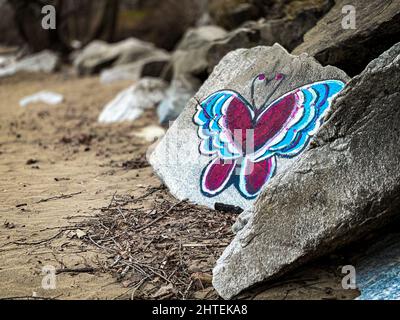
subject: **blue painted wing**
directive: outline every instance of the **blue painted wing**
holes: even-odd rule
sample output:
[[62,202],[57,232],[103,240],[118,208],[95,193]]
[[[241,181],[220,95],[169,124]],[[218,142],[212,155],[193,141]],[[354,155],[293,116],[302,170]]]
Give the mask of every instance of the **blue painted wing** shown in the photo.
[[[197,106],[197,111],[193,118],[194,123],[198,125],[198,134],[202,141],[201,142],[199,148],[200,153],[204,155],[212,155],[216,154],[221,158],[226,160],[238,158],[242,156],[242,152],[228,137],[232,135],[228,129],[224,127],[222,119],[225,111],[233,99],[239,99],[246,107],[248,104],[238,93],[228,90],[222,90],[212,94],[203,101]],[[250,108],[248,112],[252,112]]]
[[[255,161],[260,161],[275,155],[282,157],[293,157],[299,154],[308,144],[312,136],[318,129],[322,123],[324,115],[330,106],[333,98],[344,88],[345,83],[339,80],[326,80],[303,86],[294,90],[283,96],[294,94],[300,97],[299,105],[303,110],[301,117],[293,121],[287,129],[283,131],[270,141],[254,155]],[[269,105],[274,105],[275,101]],[[282,97],[276,100],[277,101],[283,98]]]

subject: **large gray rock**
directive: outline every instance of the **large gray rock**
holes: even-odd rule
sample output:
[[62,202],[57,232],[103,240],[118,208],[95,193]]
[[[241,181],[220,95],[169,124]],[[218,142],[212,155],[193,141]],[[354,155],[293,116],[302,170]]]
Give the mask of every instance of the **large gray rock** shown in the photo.
[[[369,62],[396,43],[400,41],[400,2],[389,0],[337,0],[335,6],[319,21],[315,27],[305,34],[303,43],[294,50],[292,54],[298,54],[306,52],[313,56],[324,65],[334,65],[342,69],[351,75],[355,75],[362,71]],[[347,12],[343,13],[342,10],[345,5],[352,5],[355,10],[355,29],[344,29],[342,25],[342,21],[347,22],[346,18]]]
[[220,27],[213,25],[207,25],[205,26],[200,26],[196,28],[191,28],[186,32],[181,41],[177,44],[176,50],[189,50],[198,49],[202,47],[203,45],[207,45],[208,43],[224,37],[228,33]]
[[[264,45],[263,41],[262,41],[260,29],[264,24],[265,20],[261,20],[256,22],[249,22],[244,26],[231,31],[224,37],[220,39],[214,41],[210,44],[206,53],[207,71],[209,73],[211,73],[213,69],[221,60],[225,55],[231,51],[241,48],[250,48],[261,45]],[[274,42],[265,45],[271,45],[276,42]]]
[[323,16],[332,8],[334,1],[332,0],[306,0],[304,1],[293,1],[285,7],[285,16],[279,19],[267,20],[260,27],[260,35],[264,45],[272,44],[276,42],[279,43],[290,51],[292,50],[302,42],[304,34],[313,27],[314,27],[319,20]]
[[176,120],[185,107],[189,101],[195,94],[194,86],[186,81],[177,79],[174,79],[171,84],[166,93],[165,97],[159,105],[157,111],[158,116],[160,124],[167,125],[171,121]]
[[252,20],[256,20],[260,18],[265,18],[267,21],[281,19],[288,15],[294,7],[306,7],[310,5],[317,5],[326,0],[272,0],[222,0],[209,0],[209,10],[211,16],[218,25],[220,25],[228,30],[232,30],[241,26],[246,22]]
[[[219,194],[212,196],[206,194],[201,186],[201,176],[211,159],[211,157],[199,154],[199,145],[202,140],[198,136],[199,125],[194,124],[193,119],[198,109],[198,104],[212,94],[219,90],[228,89],[238,91],[246,100],[251,101],[251,83],[256,76],[264,72],[270,83],[267,87],[264,80],[259,80],[255,88],[256,94],[254,103],[258,106],[265,102],[265,107],[268,101],[272,101],[285,93],[307,84],[320,80],[335,79],[346,81],[348,77],[345,73],[334,67],[323,67],[312,58],[307,57],[307,55],[297,56],[290,55],[279,44],[269,47],[258,47],[251,49],[239,49],[228,54],[220,63],[194,97],[189,102],[184,110],[168,131],[151,156],[150,161],[155,171],[164,181],[173,195],[180,199],[188,199],[193,202],[213,207],[217,202],[247,208],[251,207],[254,201],[243,196],[238,190],[236,185],[232,184]],[[285,170],[285,166],[289,166],[295,159],[283,159],[278,159],[278,171]],[[286,78],[280,82],[273,80],[277,73],[286,74]],[[271,95],[269,100],[265,101],[268,95]]]
[[321,17],[332,7],[332,0],[308,0],[303,2],[294,1],[286,5],[284,12],[284,16],[276,19],[261,19],[255,22],[254,21],[248,22],[241,27],[230,32],[222,39],[214,41],[207,54],[208,69],[211,73],[213,67],[229,52],[238,48],[250,48],[259,45],[272,45],[277,42],[290,51],[303,42],[303,35],[316,24]]
[[160,123],[165,124],[176,119],[186,105],[189,100],[195,93],[208,75],[209,64],[207,58],[208,51],[213,43],[215,41],[222,38],[226,35],[226,31],[218,26],[207,25],[189,29],[185,34],[183,38],[177,46],[171,58],[171,63],[168,69],[164,70],[165,74],[169,70],[172,75],[172,81],[166,98],[159,107],[158,112]]
[[352,79],[345,89],[336,99],[326,122],[314,139],[312,144],[292,166],[278,173],[260,195],[249,218],[249,213],[245,214],[243,221],[248,220],[244,227],[235,229],[239,232],[218,261],[214,271],[213,285],[222,297],[231,298],[243,290],[260,282],[274,278],[309,260],[327,253],[362,236],[391,221],[392,217],[400,211],[400,149],[398,148],[400,115],[400,94],[398,88],[400,77],[400,43],[377,59],[371,62],[362,74]]
[[79,74],[91,74],[96,73],[105,68],[131,63],[136,61],[154,56],[158,51],[160,54],[166,52],[156,48],[153,44],[133,38],[130,38],[114,44],[109,44],[103,41],[96,40],[92,42],[73,58],[73,64]]
[[101,83],[110,83],[123,80],[137,81],[144,77],[159,77],[163,76],[163,73],[170,61],[170,55],[162,50],[157,50],[133,62],[126,64],[118,65],[109,69],[106,69],[101,72],[100,79]]
[[208,65],[207,58],[207,54],[210,47],[215,40],[223,38],[226,34],[226,31],[219,27],[215,26],[201,26],[203,27],[193,28],[188,30],[172,55],[172,60],[173,78],[175,79],[184,78],[192,82],[197,81],[202,78],[207,74]]
[[263,16],[265,13],[262,7],[259,5],[260,1],[250,0],[237,0],[233,1],[219,0],[209,0],[208,8],[212,18],[213,18],[218,25],[220,25],[229,30],[235,29],[245,22],[250,20],[254,20]]

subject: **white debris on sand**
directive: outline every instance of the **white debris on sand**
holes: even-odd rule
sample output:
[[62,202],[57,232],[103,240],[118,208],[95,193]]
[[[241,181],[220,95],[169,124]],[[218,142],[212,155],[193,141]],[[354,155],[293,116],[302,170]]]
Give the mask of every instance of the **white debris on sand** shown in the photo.
[[132,134],[135,136],[141,138],[149,142],[153,142],[160,138],[164,136],[165,132],[165,129],[159,126],[153,125],[142,128],[139,132],[136,132]]
[[38,103],[44,103],[50,105],[56,105],[61,103],[64,99],[64,97],[60,94],[54,92],[46,91],[41,91],[39,92],[34,94],[26,97],[20,100],[19,104],[21,107],[25,107],[29,105],[29,104]]
[[54,53],[48,50],[46,50],[26,57],[16,62],[10,58],[8,61],[4,60],[2,61],[2,65],[4,65],[0,67],[0,78],[13,75],[20,71],[31,72],[41,72],[50,73],[56,70],[60,64],[60,60],[58,56]]

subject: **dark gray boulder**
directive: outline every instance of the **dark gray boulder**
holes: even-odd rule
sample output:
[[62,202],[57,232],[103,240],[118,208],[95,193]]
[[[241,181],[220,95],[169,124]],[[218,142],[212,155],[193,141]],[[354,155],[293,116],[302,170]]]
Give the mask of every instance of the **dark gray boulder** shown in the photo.
[[217,24],[229,30],[235,29],[247,21],[257,19],[261,17],[266,13],[261,3],[257,0],[236,0],[232,1],[220,0],[209,0],[208,7],[211,17]]
[[172,81],[166,97],[159,106],[158,111],[159,120],[161,124],[166,124],[170,121],[174,121],[180,114],[188,102],[199,88],[204,80],[208,77],[208,66],[207,55],[211,45],[218,39],[222,38],[226,35],[226,31],[218,26],[207,25],[194,28],[190,28],[179,43],[172,55],[169,67],[164,69],[164,74],[167,79],[170,73]]
[[174,73],[177,77],[183,74],[199,78],[205,74],[211,73],[213,69],[225,55],[231,51],[241,48],[249,48],[261,45],[269,46],[278,43],[290,51],[292,50],[302,42],[304,34],[315,25],[320,18],[332,7],[332,0],[321,0],[313,1],[311,0],[300,3],[294,1],[286,6],[285,13],[281,18],[269,20],[261,19],[257,21],[248,21],[241,26],[228,32],[217,26],[212,25],[189,29],[177,47],[172,59]]
[[168,125],[170,121],[176,120],[185,107],[189,101],[195,94],[196,92],[193,85],[183,80],[175,79],[171,83],[167,91],[166,92],[165,97],[158,106],[157,111],[159,122],[163,125]]
[[[209,0],[209,12],[216,24],[220,25],[228,30],[233,30],[241,26],[248,21],[263,18],[267,21],[278,20],[292,17],[295,11],[303,10],[307,10],[311,7],[320,7],[329,2],[331,7],[334,3],[334,0],[276,0],[272,1],[258,0]],[[314,17],[310,17],[310,19],[319,18],[316,16]]]
[[249,48],[260,45],[269,46],[278,43],[290,51],[303,42],[303,35],[310,29],[315,26],[318,21],[332,6],[333,2],[330,0],[318,0],[316,1],[293,1],[286,5],[282,13],[282,17],[274,19],[261,19],[257,21],[251,21],[246,23],[239,28],[233,30],[226,35],[223,39],[215,40],[209,50],[207,56],[209,73],[211,72],[214,66],[229,52],[238,48]]
[[[294,54],[299,54],[305,52],[313,56],[324,65],[333,65],[338,67],[345,71],[350,75],[355,75],[362,71],[369,62],[396,43],[400,41],[400,2],[389,0],[353,0],[349,1],[345,0],[338,0],[333,8],[318,22],[316,26],[306,33],[304,37],[304,42],[293,51]],[[345,5],[350,5],[354,7],[355,11],[355,29],[344,29],[341,22],[346,22],[347,11],[342,11]]]
[[171,61],[172,67],[173,79],[179,79],[183,78],[190,82],[195,82],[204,81],[207,76],[208,65],[207,56],[208,51],[213,42],[224,37],[227,34],[225,30],[217,26],[204,26],[196,28],[192,28],[188,30],[172,55]]
[[138,81],[142,78],[147,77],[163,77],[165,68],[167,67],[170,61],[170,55],[162,50],[155,50],[154,52],[150,52],[144,56],[133,62],[112,67],[112,68],[103,70],[100,75],[100,79],[102,83],[109,83],[117,81],[125,80]]
[[400,44],[396,44],[392,48],[370,63],[362,74],[352,79],[333,104],[331,112],[310,146],[294,164],[284,172],[280,172],[263,191],[257,200],[251,213],[243,214],[242,225],[236,225],[237,235],[218,261],[213,273],[213,285],[223,298],[232,298],[243,290],[263,281],[272,279],[310,260],[351,242],[390,222],[400,209],[400,150],[398,146],[400,118],[400,93],[398,87],[400,80]]

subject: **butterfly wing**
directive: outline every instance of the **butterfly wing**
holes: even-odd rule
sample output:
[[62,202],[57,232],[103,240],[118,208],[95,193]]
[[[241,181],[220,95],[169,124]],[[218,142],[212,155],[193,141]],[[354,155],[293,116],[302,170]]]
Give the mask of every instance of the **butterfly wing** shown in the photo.
[[214,93],[198,104],[196,113],[193,118],[194,123],[198,125],[198,135],[201,139],[199,150],[201,154],[214,157],[203,170],[201,180],[201,189],[203,193],[209,196],[214,196],[228,187],[234,179],[231,179],[235,172],[235,168],[239,158],[243,156],[243,151],[241,147],[245,145],[246,135],[246,129],[251,128],[254,114],[250,104],[238,93],[230,90],[222,90]]
[[298,155],[308,144],[312,136],[318,129],[322,123],[324,114],[331,104],[332,99],[344,88],[345,83],[339,80],[326,80],[303,86],[294,90],[277,99],[268,106],[257,118],[257,126],[267,125],[273,126],[275,122],[274,119],[285,110],[291,110],[285,119],[279,130],[273,130],[274,134],[267,140],[264,140],[264,145],[255,151],[253,158],[255,162],[260,161],[275,155],[283,157],[292,157]]
[[198,104],[196,113],[193,118],[194,123],[198,125],[198,135],[202,140],[199,147],[200,153],[204,155],[216,155],[220,158],[226,160],[240,158],[243,154],[242,147],[245,143],[247,129],[251,128],[254,114],[251,106],[239,93],[229,90],[222,90],[214,93]]
[[244,198],[253,199],[258,196],[261,191],[262,187],[271,179],[275,172],[276,168],[276,156],[272,156],[256,162],[255,162],[249,157],[244,158],[241,163],[240,174],[235,180],[237,188]]

